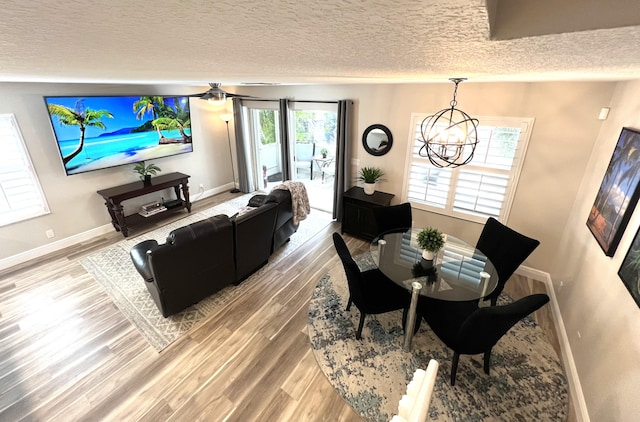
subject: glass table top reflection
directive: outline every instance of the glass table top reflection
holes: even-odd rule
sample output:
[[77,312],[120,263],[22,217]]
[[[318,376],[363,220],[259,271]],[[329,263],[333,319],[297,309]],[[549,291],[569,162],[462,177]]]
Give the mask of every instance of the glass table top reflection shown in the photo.
[[455,237],[445,234],[446,241],[442,249],[437,253],[432,261],[423,259],[421,250],[418,246],[416,238],[422,228],[413,228],[407,231],[398,233],[384,233],[371,241],[370,250],[374,262],[385,275],[398,284],[410,290],[416,287],[415,281],[420,284],[420,295],[447,301],[463,301],[479,299],[492,292],[498,283],[498,275],[491,261],[478,249]]

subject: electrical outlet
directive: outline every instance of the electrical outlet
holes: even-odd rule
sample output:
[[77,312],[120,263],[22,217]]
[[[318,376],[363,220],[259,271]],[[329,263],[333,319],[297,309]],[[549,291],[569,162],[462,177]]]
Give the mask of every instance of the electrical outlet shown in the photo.
[[51,229],[49,229],[45,231],[45,234],[47,238],[54,238],[55,236],[55,234],[53,230]]
[[204,184],[201,183],[199,186],[201,190],[204,190]]

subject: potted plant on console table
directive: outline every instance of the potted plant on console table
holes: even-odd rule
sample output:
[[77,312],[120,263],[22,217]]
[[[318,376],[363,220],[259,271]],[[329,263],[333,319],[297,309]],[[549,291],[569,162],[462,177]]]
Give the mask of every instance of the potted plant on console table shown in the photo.
[[384,173],[380,168],[374,167],[361,167],[357,180],[364,183],[364,193],[368,195],[373,195],[375,191],[376,183],[379,181],[383,181],[386,179],[383,179]]
[[421,230],[418,234],[416,239],[420,249],[423,249],[422,256],[425,260],[433,260],[435,255],[444,245],[445,241],[443,233],[437,229],[432,227],[428,227]]
[[136,172],[140,175],[140,180],[142,180],[145,186],[151,184],[151,175],[155,175],[162,170],[159,167],[152,163],[145,166],[145,162],[142,161],[135,164],[133,171]]

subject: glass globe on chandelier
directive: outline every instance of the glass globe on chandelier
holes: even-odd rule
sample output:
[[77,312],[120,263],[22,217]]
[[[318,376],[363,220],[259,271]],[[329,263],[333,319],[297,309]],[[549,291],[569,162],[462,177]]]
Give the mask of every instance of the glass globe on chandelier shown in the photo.
[[432,164],[437,167],[457,167],[469,163],[472,159],[478,142],[477,133],[478,119],[471,118],[468,114],[456,108],[457,103],[456,96],[459,83],[467,78],[449,78],[455,85],[453,98],[450,104],[450,108],[444,109],[432,115],[426,117],[421,124],[421,132],[423,144],[418,151],[420,156],[427,157]]

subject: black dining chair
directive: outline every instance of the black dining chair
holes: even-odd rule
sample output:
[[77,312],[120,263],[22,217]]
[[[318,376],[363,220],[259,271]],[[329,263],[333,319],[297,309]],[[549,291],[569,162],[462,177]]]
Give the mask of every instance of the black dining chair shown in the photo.
[[342,236],[336,232],[333,236],[334,245],[344,267],[350,295],[346,309],[348,312],[353,303],[360,312],[360,320],[356,335],[356,339],[360,340],[366,315],[371,314],[380,314],[401,309],[404,310],[403,320],[410,304],[410,295],[408,291],[388,278],[378,269],[369,270],[362,272],[354,261]]
[[466,354],[470,355],[484,353],[484,372],[489,376],[491,350],[496,343],[519,321],[537,310],[549,301],[549,297],[545,294],[532,294],[507,305],[480,307],[474,302],[464,302],[460,303],[435,300],[431,301],[428,308],[423,308],[422,315],[433,331],[447,347],[454,351],[451,370],[451,386],[455,385],[456,373],[460,354]]
[[496,288],[489,294],[482,299],[485,300],[490,300],[492,307],[496,305],[498,297],[503,290],[506,283],[517,269],[537,247],[541,243],[537,240],[526,236],[504,225],[494,218],[489,217],[482,231],[476,246],[481,252],[487,256],[494,266],[498,274],[499,279]]
[[399,205],[374,207],[372,210],[374,216],[374,220],[376,224],[376,233],[379,234],[387,232],[404,232],[412,227],[412,212],[410,203],[397,204]]

